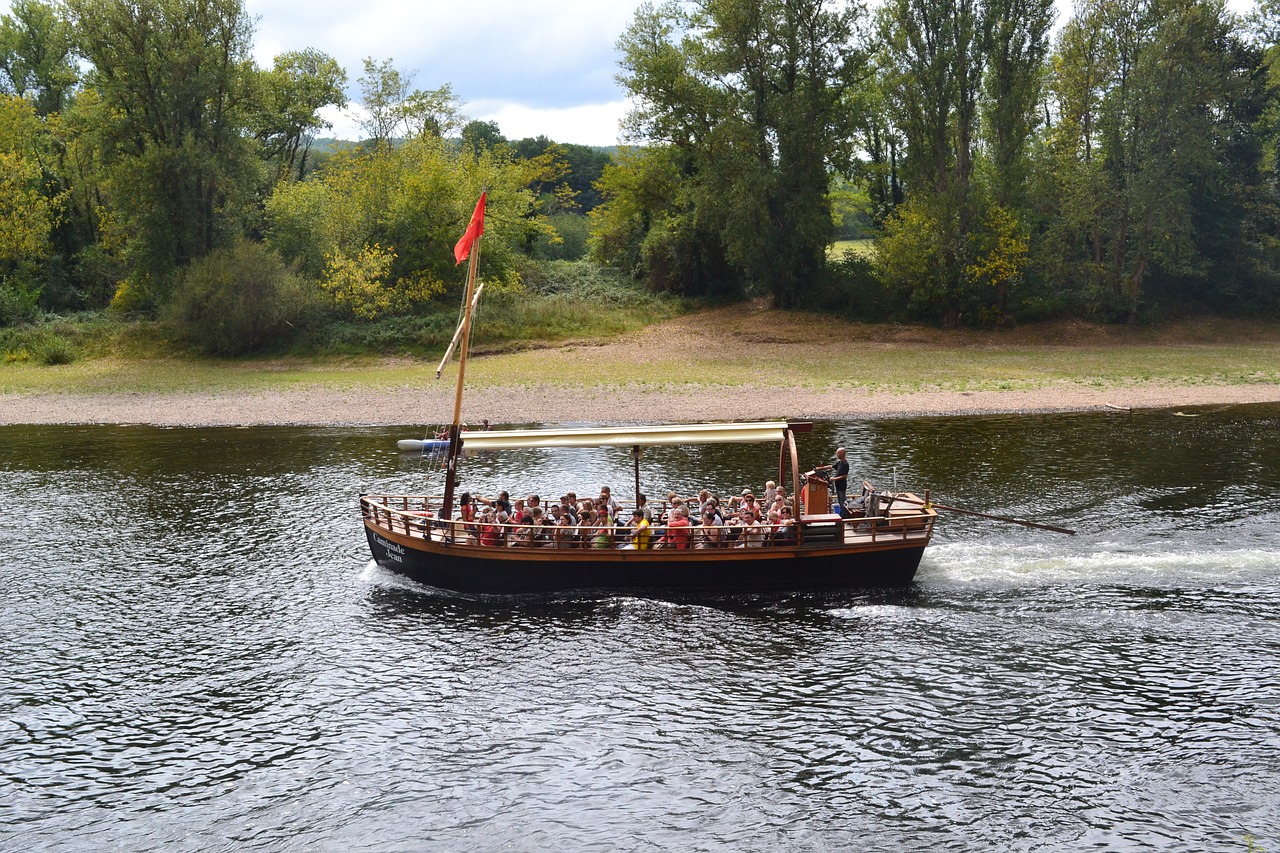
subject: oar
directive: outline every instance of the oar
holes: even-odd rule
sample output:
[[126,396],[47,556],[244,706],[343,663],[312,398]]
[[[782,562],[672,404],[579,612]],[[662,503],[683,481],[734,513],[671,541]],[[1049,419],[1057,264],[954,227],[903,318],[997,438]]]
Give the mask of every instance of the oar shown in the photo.
[[1043,529],[1068,535],[1075,535],[1076,531],[1060,527],[1009,517],[988,514],[933,502],[927,503],[900,496],[894,499],[922,506],[930,506],[934,508],[971,516],[1021,525],[1034,528]]

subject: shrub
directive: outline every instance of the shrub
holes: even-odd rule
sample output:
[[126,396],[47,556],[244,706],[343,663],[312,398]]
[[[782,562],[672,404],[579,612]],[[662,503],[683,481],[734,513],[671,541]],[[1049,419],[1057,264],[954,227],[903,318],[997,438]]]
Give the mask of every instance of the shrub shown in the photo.
[[190,265],[182,274],[165,311],[165,319],[174,325],[179,334],[208,355],[239,355],[258,351],[312,322],[319,310],[316,291],[287,269],[277,256],[261,244],[243,241],[229,248],[217,250]]
[[72,341],[42,326],[25,325],[20,327],[6,328],[0,335],[0,348],[5,363],[21,363],[33,360],[46,365],[58,365],[71,363],[79,357],[79,350]]
[[12,326],[34,322],[40,314],[38,307],[39,293],[38,288],[30,286],[18,275],[7,278],[0,278],[0,327]]
[[76,360],[79,352],[72,342],[58,335],[48,334],[38,346],[34,356],[42,363],[48,365],[58,365],[69,364]]
[[806,296],[803,307],[837,314],[852,319],[870,322],[892,319],[899,309],[877,274],[873,262],[865,255],[849,252],[837,260],[829,261],[824,276]]

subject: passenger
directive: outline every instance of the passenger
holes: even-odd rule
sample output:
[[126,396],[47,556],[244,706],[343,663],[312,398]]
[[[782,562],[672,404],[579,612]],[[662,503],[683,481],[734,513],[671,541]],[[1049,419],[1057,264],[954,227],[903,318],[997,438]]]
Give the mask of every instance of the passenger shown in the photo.
[[560,515],[555,534],[555,547],[569,548],[576,547],[578,543],[578,539],[575,521],[569,513],[565,512]]
[[609,514],[610,518],[616,520],[621,510],[621,505],[612,497],[610,486],[602,486],[600,492],[600,498],[608,504]]
[[661,540],[667,548],[684,549],[689,549],[692,530],[687,510],[681,505],[671,510],[666,532]]
[[774,533],[774,544],[779,545],[793,545],[797,543],[796,529],[791,507],[783,507],[779,512],[780,522]]
[[767,514],[765,528],[766,533],[765,544],[770,545],[777,543],[778,534],[781,529],[781,511],[771,510]]
[[607,513],[607,508],[601,512],[597,514],[597,523],[591,541],[591,548],[596,549],[610,549],[614,547],[614,527]]
[[721,547],[724,532],[719,518],[715,516],[714,510],[710,510],[701,516],[701,523],[694,532],[694,549],[712,549]]
[[642,513],[645,519],[652,525],[653,519],[652,511],[647,502],[647,498],[645,494],[639,493],[637,496],[637,507]]
[[511,547],[532,547],[534,543],[533,538],[533,519],[531,515],[526,514],[521,516],[514,529],[511,530],[508,539],[508,545]]
[[765,488],[761,500],[762,504],[766,507],[771,506],[774,502],[777,492],[777,484],[773,481],[766,481]]
[[747,488],[742,495],[742,505],[746,510],[750,512],[752,520],[758,522],[762,517],[762,511],[760,506],[751,490]]
[[641,509],[637,508],[632,513],[632,520],[629,526],[631,531],[628,537],[629,542],[621,547],[625,549],[644,550],[650,549],[651,524]]
[[458,539],[462,541],[474,542],[478,536],[478,529],[475,524],[476,518],[476,508],[470,492],[463,492],[459,498],[459,518],[460,525],[457,529],[459,534]]
[[611,505],[607,499],[602,497],[595,500],[594,505],[595,514],[597,522],[601,525],[613,525],[615,521]]
[[579,519],[579,524],[575,529],[574,534],[581,548],[589,548],[596,529],[596,520],[594,510],[588,508],[582,510]]
[[767,527],[755,519],[745,508],[741,516],[743,521],[741,541],[737,547],[744,548],[758,548],[763,546],[767,535]]
[[530,526],[531,538],[531,544],[540,547],[550,544],[550,539],[547,521],[541,508],[536,506],[526,511],[531,520]]
[[576,520],[576,501],[572,500],[568,494],[567,496],[562,497],[559,506],[563,514],[569,515]]
[[480,523],[481,523],[479,540],[481,545],[489,547],[498,546],[500,539],[500,529],[497,524],[496,519],[496,515],[493,509],[489,508],[484,510],[481,516]]

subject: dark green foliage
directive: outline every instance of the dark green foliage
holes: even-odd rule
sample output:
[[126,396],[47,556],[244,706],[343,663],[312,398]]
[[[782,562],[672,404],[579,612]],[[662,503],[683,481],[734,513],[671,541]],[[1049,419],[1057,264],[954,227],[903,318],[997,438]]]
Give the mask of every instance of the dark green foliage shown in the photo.
[[312,288],[288,270],[274,253],[257,243],[241,242],[230,248],[217,250],[187,268],[180,277],[165,315],[182,337],[195,345],[204,353],[215,355],[240,355],[262,350],[306,327],[318,316],[319,298]]
[[[650,279],[678,284],[719,279],[707,266],[722,255],[743,288],[769,291],[776,307],[795,308],[804,289],[824,273],[826,247],[834,232],[828,194],[832,161],[844,158],[852,122],[843,96],[865,65],[865,51],[856,37],[861,8],[815,0],[728,0],[716,3],[643,5],[618,45],[623,56],[621,80],[638,105],[628,119],[627,132],[635,138],[650,140],[666,149],[680,173],[669,207],[644,206],[648,215],[612,223],[637,222],[646,233],[644,258]],[[702,241],[709,235],[719,246],[709,247]]]
[[801,307],[847,318],[873,322],[900,319],[903,315],[902,306],[879,278],[871,261],[863,255],[848,253],[842,258],[828,262],[826,273],[806,295]]
[[0,280],[0,328],[33,322],[39,317],[39,290],[33,288],[14,275],[7,279]]
[[530,253],[533,258],[541,260],[572,261],[584,258],[587,254],[590,223],[586,216],[575,213],[557,213],[548,217],[549,222],[560,238],[560,242],[552,242],[548,235],[537,235],[533,242]]

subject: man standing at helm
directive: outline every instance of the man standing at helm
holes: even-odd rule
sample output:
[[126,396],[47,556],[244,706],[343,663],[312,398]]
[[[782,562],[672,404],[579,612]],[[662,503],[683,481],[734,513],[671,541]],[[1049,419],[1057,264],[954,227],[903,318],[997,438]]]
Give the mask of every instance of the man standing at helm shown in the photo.
[[838,506],[843,514],[846,497],[848,477],[850,472],[850,467],[846,457],[846,449],[841,447],[836,450],[836,461],[831,468],[830,482],[836,491]]

